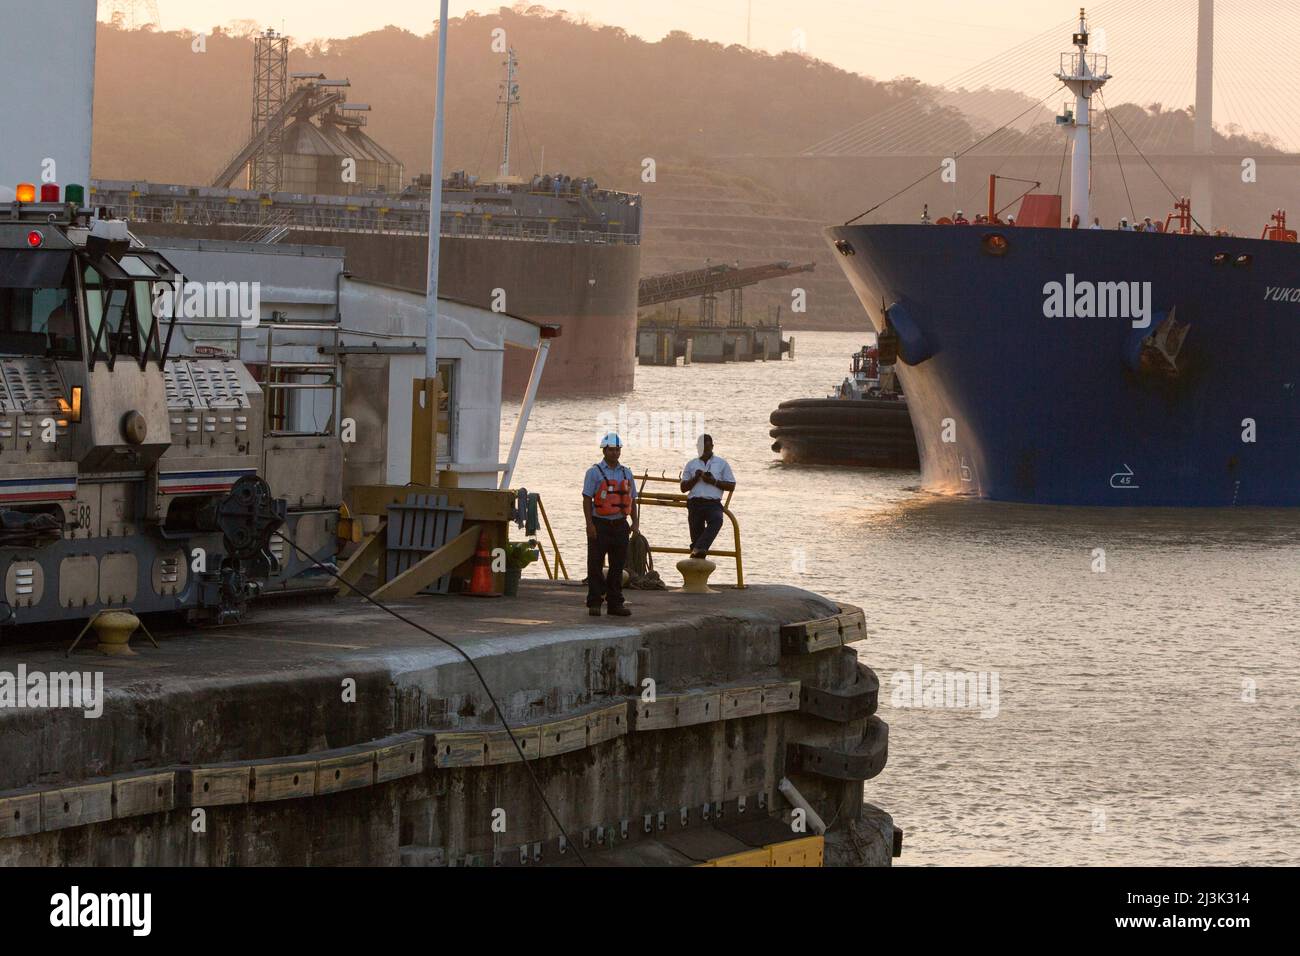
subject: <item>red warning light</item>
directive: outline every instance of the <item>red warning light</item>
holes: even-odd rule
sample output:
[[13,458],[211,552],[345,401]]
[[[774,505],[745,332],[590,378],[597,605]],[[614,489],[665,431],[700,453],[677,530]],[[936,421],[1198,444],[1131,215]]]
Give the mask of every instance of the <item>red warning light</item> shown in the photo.
[[60,188],[57,184],[51,183],[43,183],[40,188],[40,201],[44,203],[47,202],[58,203],[60,200]]
[[44,237],[41,231],[33,230],[27,234],[27,241],[29,246],[33,248],[37,248],[43,245]]

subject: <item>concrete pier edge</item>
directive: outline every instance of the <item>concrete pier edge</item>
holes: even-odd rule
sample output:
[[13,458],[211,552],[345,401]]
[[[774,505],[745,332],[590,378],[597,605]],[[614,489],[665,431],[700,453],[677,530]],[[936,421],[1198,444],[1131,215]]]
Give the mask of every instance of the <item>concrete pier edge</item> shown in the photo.
[[[572,862],[506,734],[465,663],[418,632],[371,610],[339,601],[326,616],[303,609],[269,611],[237,629],[166,636],[160,651],[107,671],[104,721],[62,711],[0,711],[0,850],[0,863],[533,865]],[[526,600],[509,608],[447,598],[414,601],[402,611],[424,615],[475,656],[570,838],[607,850],[645,840],[623,856],[649,863],[681,863],[736,837],[739,819],[752,831],[765,818],[789,824],[791,813],[775,786],[787,774],[834,825],[827,839],[827,863],[888,863],[893,823],[863,825],[862,781],[884,767],[888,729],[875,715],[879,683],[849,646],[866,638],[864,614],[791,587],[761,587],[685,600],[670,594],[638,595],[638,618],[571,625],[575,591],[545,582],[527,583]],[[27,667],[84,669],[103,660],[22,647]],[[335,706],[339,683],[353,680],[359,703]],[[843,770],[810,767],[811,754],[829,754]],[[13,650],[0,647],[0,671],[13,670]]]

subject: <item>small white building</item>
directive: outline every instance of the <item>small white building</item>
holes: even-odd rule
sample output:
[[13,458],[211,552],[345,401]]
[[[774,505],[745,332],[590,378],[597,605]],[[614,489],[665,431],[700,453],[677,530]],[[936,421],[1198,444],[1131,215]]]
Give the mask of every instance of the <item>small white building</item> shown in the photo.
[[[282,380],[292,388],[268,390],[267,404],[278,428],[306,434],[345,432],[343,487],[359,484],[404,484],[409,482],[413,381],[423,377],[426,304],[424,293],[353,278],[346,272],[343,249],[333,247],[263,244],[217,240],[151,237],[145,240],[184,273],[187,282],[258,283],[259,325],[241,330],[238,315],[187,317],[178,322],[171,353],[216,352],[239,356],[262,379]],[[558,329],[451,300],[439,299],[438,365],[446,397],[440,414],[438,468],[453,473],[460,487],[497,488],[507,464],[501,460],[502,369],[506,345],[538,350]],[[331,364],[338,358],[338,373],[304,366]]]

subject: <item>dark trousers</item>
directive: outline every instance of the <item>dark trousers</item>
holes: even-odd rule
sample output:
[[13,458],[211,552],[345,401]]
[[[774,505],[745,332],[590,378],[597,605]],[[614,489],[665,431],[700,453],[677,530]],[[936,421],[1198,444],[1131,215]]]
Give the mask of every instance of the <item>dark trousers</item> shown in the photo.
[[706,555],[724,524],[724,514],[721,501],[713,499],[696,498],[688,500],[688,521],[691,540],[691,548],[702,557]]
[[[630,533],[630,522],[626,519],[611,519],[593,518],[597,533],[595,539],[587,538],[587,578],[588,586],[587,607],[600,607],[603,595],[610,608],[622,607],[624,600],[622,586],[622,574],[626,563]],[[608,555],[609,571],[607,578],[603,574],[603,565]]]

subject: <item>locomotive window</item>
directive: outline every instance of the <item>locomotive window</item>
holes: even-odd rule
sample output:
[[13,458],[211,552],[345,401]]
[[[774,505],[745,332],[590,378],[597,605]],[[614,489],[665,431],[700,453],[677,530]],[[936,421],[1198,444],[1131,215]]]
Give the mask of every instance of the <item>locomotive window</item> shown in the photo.
[[147,342],[154,322],[152,287],[151,283],[159,279],[158,274],[138,256],[128,255],[122,257],[118,264],[136,281],[132,282],[135,316],[141,342]]
[[138,353],[132,300],[127,289],[120,287],[114,287],[109,291],[105,313],[107,327],[107,335],[112,339],[112,352],[117,355],[134,355]]
[[135,312],[137,319],[140,337],[142,341],[148,341],[154,318],[152,309],[153,303],[150,283],[146,281],[137,281],[133,284],[133,296]]
[[29,260],[22,261],[25,271],[0,269],[0,353],[14,355],[77,358],[76,309],[70,289],[64,285],[67,259],[56,260],[51,259],[38,268]]
[[87,322],[89,329],[89,341],[94,343],[98,340],[99,332],[103,319],[103,291],[101,287],[99,272],[88,266],[84,273]]
[[93,267],[87,267],[84,274],[87,318],[90,341],[98,354],[104,356],[138,356],[140,352],[140,339],[137,306],[142,293],[134,286],[143,286],[144,306],[148,311],[149,302],[147,282],[133,283],[131,287],[103,282],[103,276]]

